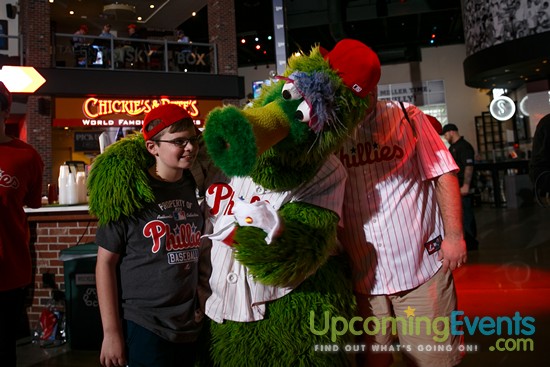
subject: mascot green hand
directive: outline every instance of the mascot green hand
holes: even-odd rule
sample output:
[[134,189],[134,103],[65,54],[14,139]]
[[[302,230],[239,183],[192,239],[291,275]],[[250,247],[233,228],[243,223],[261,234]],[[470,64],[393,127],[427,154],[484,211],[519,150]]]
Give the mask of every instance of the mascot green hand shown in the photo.
[[[379,81],[380,67],[378,58],[370,48],[358,41],[346,39],[341,41],[329,52],[319,47],[313,48],[309,54],[291,57],[284,75],[277,77],[271,85],[263,88],[261,95],[250,108],[240,109],[228,106],[214,110],[209,114],[203,135],[208,152],[221,171],[208,187],[205,196],[209,218],[213,226],[211,255],[212,271],[210,282],[212,293],[206,303],[206,314],[214,321],[211,325],[211,358],[217,366],[347,366],[355,355],[345,352],[344,347],[353,341],[351,332],[335,332],[330,327],[331,317],[341,317],[348,320],[354,316],[355,305],[347,263],[338,250],[336,233],[341,213],[346,174],[334,153],[364,117],[371,103],[369,95]],[[323,352],[318,349],[325,345],[339,345],[338,352]]]

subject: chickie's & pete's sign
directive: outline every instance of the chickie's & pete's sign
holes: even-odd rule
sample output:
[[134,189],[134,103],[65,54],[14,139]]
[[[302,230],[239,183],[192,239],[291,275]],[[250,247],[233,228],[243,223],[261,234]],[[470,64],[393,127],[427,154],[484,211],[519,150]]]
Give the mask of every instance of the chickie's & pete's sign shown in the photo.
[[142,127],[144,116],[152,109],[160,105],[167,104],[175,104],[180,106],[187,110],[191,117],[195,120],[195,124],[200,127],[204,125],[204,117],[213,108],[222,105],[221,101],[202,100],[190,99],[185,100],[164,98],[156,99],[138,99],[134,100],[126,99],[113,99],[92,97],[86,99],[64,98],[57,98],[55,102],[55,117],[52,126],[59,127]]

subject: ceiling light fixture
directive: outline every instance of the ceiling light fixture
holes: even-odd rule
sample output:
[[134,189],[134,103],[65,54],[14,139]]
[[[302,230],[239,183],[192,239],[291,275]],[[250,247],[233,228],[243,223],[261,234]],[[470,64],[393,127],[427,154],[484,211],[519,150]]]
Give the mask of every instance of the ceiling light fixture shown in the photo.
[[104,13],[109,15],[113,15],[119,17],[129,16],[133,16],[136,14],[136,10],[135,6],[129,4],[113,3],[111,4],[104,5],[103,10]]

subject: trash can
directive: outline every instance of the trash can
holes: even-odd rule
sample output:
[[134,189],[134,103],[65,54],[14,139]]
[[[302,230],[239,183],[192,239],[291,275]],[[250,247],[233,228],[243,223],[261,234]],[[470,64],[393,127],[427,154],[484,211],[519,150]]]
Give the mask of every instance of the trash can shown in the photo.
[[60,259],[64,264],[64,272],[66,307],[67,338],[72,349],[79,350],[100,350],[102,341],[102,329],[95,278],[95,270],[97,255],[97,245],[94,243],[86,243],[61,250],[60,255]]

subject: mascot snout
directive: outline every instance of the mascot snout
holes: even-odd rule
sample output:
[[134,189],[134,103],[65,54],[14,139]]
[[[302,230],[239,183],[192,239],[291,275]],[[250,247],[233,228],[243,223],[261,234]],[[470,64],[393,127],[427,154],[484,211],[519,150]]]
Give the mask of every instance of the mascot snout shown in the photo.
[[209,154],[214,163],[230,176],[245,176],[250,174],[259,156],[286,137],[289,133],[290,128],[286,116],[281,108],[273,102],[259,108],[241,110],[233,106],[228,106],[214,110],[209,114],[203,136]]

